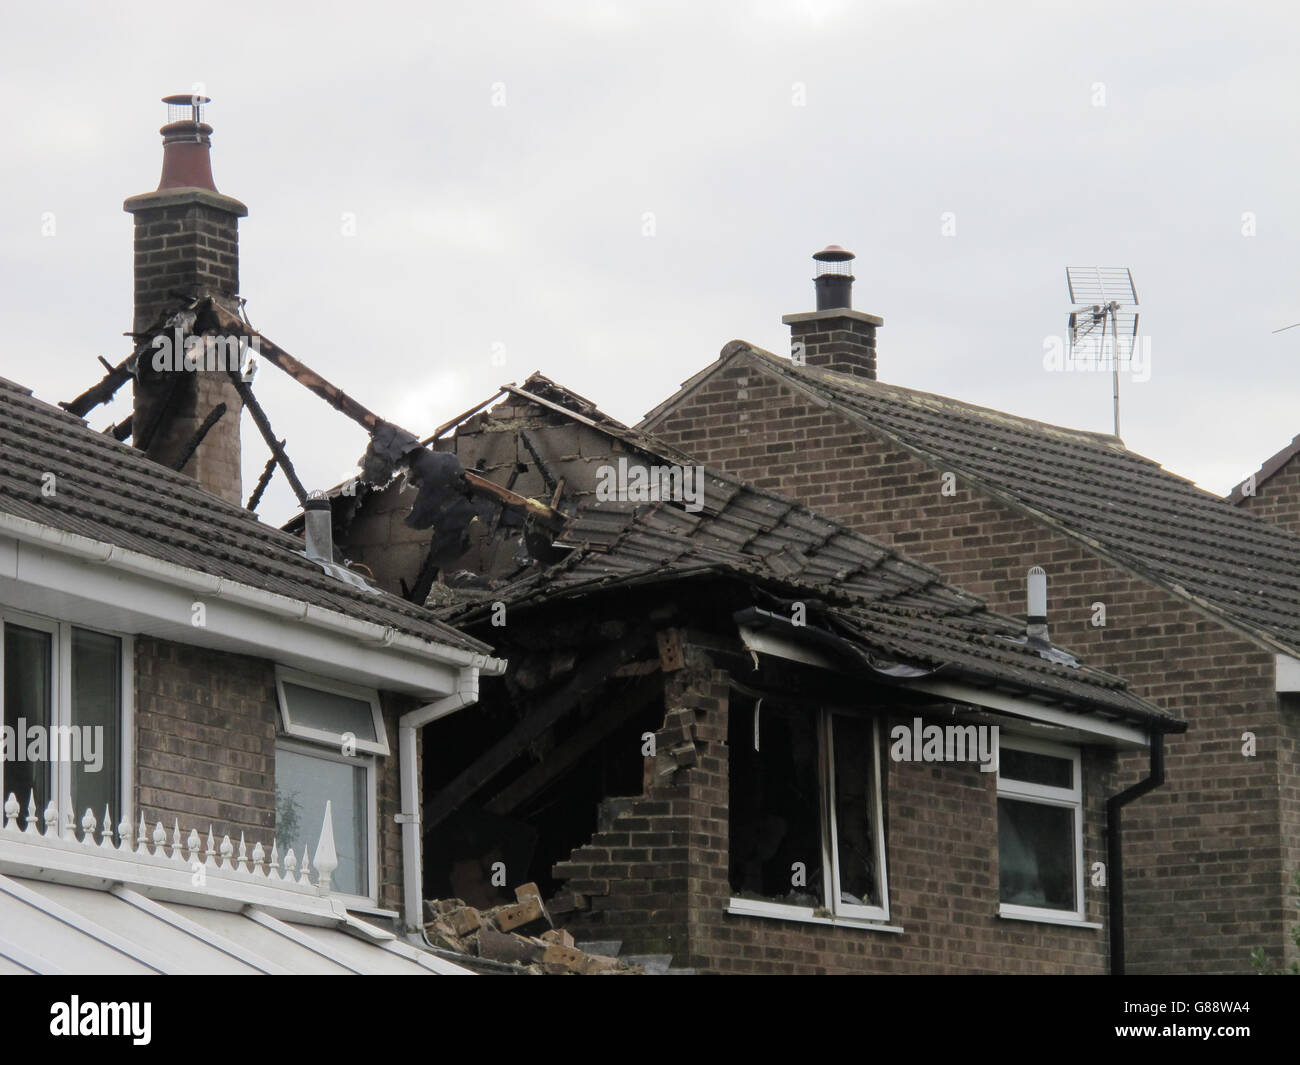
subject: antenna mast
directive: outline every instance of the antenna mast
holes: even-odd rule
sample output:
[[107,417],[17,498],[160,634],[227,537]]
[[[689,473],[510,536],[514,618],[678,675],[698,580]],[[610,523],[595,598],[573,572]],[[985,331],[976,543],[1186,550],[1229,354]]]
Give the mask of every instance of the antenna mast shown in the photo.
[[1067,267],[1067,278],[1070,300],[1074,306],[1068,320],[1071,354],[1081,341],[1098,347],[1098,365],[1101,365],[1107,328],[1111,333],[1113,388],[1114,436],[1120,437],[1119,371],[1120,367],[1120,333],[1124,333],[1130,357],[1137,338],[1138,316],[1138,300],[1130,270],[1126,268],[1094,267]]

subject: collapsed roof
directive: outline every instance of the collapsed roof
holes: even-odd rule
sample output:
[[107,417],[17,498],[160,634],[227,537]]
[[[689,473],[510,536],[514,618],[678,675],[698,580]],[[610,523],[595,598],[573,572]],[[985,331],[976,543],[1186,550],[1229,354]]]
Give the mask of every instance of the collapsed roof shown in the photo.
[[[1129,691],[1121,679],[1076,663],[1061,652],[1045,655],[1026,644],[1024,622],[989,611],[982,600],[948,586],[935,571],[784,498],[705,469],[698,509],[670,499],[643,501],[603,498],[597,488],[598,471],[625,457],[655,464],[695,466],[689,457],[599,412],[587,401],[536,373],[522,387],[504,386],[507,399],[489,411],[464,417],[455,435],[437,442],[486,477],[509,475],[513,485],[525,458],[564,521],[541,550],[529,543],[527,526],[493,526],[465,558],[477,572],[445,574],[443,618],[471,626],[500,602],[515,609],[637,585],[687,581],[705,575],[725,575],[761,589],[778,605],[806,602],[809,623],[786,636],[820,638],[829,649],[886,678],[937,672],[982,685],[998,686],[1160,731],[1181,731],[1185,725]],[[338,497],[350,514],[366,502]],[[776,624],[776,612],[746,622]]]

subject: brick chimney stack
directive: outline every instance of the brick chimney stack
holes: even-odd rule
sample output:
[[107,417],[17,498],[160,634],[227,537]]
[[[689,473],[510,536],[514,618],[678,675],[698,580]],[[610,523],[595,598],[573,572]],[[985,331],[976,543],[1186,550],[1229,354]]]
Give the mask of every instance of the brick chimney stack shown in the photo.
[[817,311],[782,316],[782,322],[791,327],[792,359],[808,365],[876,380],[876,329],[884,324],[882,318],[851,309],[853,253],[837,245],[830,245],[813,256],[817,271],[814,281],[817,300]]
[[[247,215],[246,205],[217,191],[210,167],[210,127],[202,119],[208,97],[183,94],[163,98],[168,107],[168,123],[161,128],[164,147],[161,179],[157,190],[126,199],[123,209],[134,216],[134,333],[142,334],[154,327],[163,311],[180,308],[185,297],[211,296],[236,311],[238,280],[238,219]],[[134,388],[133,443],[158,463],[175,468],[204,422],[223,403],[226,409],[182,468],[210,492],[236,504],[243,505],[239,429],[243,401],[223,370],[184,370],[155,371],[151,352],[141,357]]]

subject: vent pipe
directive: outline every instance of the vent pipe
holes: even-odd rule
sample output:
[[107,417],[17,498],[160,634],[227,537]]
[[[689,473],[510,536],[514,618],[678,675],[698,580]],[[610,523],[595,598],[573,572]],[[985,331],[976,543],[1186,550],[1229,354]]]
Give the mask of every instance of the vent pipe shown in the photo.
[[306,553],[309,559],[319,562],[334,563],[334,557],[332,539],[332,509],[329,500],[325,498],[311,498],[306,501],[304,508],[304,522]]
[[1044,647],[1051,647],[1047,623],[1047,578],[1045,570],[1040,566],[1034,566],[1029,569],[1027,579],[1027,624],[1026,633],[1028,642],[1032,645]]

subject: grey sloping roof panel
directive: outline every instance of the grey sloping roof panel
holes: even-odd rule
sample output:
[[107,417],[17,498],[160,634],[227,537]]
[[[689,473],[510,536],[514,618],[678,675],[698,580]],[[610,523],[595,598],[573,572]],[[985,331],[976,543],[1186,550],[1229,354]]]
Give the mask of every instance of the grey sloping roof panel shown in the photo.
[[[947,669],[986,684],[999,685],[1173,731],[1185,726],[1171,715],[1128,691],[1123,681],[1099,670],[1051,662],[1023,644],[1024,623],[989,611],[983,601],[945,583],[940,574],[787,499],[706,470],[705,483],[713,487],[712,504],[694,513],[673,502],[600,501],[583,496],[554,543],[571,551],[560,563],[533,569],[492,589],[489,598],[519,605],[589,594],[614,587],[725,574],[765,585],[790,599],[821,600],[828,623],[874,658]],[[661,460],[691,462],[645,435],[607,420],[587,424],[626,446]],[[443,608],[444,618],[470,621],[486,609],[476,593],[477,602],[455,602]],[[547,408],[563,415],[562,390],[549,382]]]
[[1300,654],[1300,537],[1257,517],[1129,450],[1113,435],[1068,429],[910,389],[812,367],[800,366],[750,345],[728,345],[726,360],[741,357],[867,430],[890,440],[936,468],[955,472],[960,480],[1081,542],[1107,558],[1283,653]]
[[[489,647],[438,621],[423,608],[376,589],[356,588],[330,576],[303,554],[302,540],[261,522],[244,509],[205,492],[194,480],[153,462],[138,451],[90,428],[80,419],[32,397],[29,391],[0,377],[0,512],[317,606],[435,643],[475,652],[487,652]],[[47,473],[55,476],[53,496],[41,494]]]

